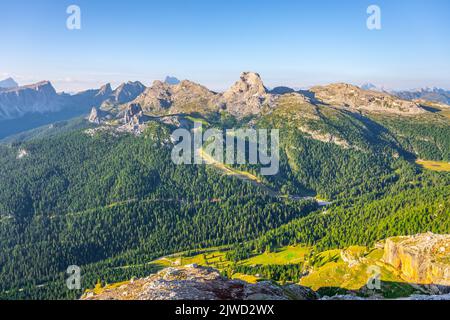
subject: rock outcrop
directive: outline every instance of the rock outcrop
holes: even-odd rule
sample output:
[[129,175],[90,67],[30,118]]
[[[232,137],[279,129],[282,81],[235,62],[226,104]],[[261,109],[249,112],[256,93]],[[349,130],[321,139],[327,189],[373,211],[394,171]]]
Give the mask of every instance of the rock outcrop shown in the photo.
[[352,85],[343,83],[338,83],[325,86],[319,86],[311,88],[310,91],[314,93],[316,99],[327,104],[340,108],[350,109],[370,112],[395,114],[402,115],[415,115],[427,112],[416,103],[400,99],[384,92],[368,91]]
[[104,99],[102,106],[104,108],[111,106],[127,103],[137,98],[141,94],[145,91],[146,87],[139,81],[131,82],[123,83],[114,90],[112,91],[108,90],[108,95]]
[[443,286],[450,286],[450,235],[437,235],[430,233],[425,234],[421,234],[409,237],[397,237],[387,239],[385,244],[384,261],[398,270],[406,281],[419,284],[431,284]]
[[90,123],[99,124],[101,123],[98,109],[95,107],[93,107],[90,114],[88,118],[88,120]]
[[156,274],[146,278],[133,280],[118,287],[113,286],[98,290],[88,292],[81,298],[85,300],[288,300],[292,299],[297,300],[310,300],[318,298],[316,294],[310,289],[297,285],[279,286],[270,282],[261,282],[254,284],[250,284],[244,281],[238,280],[231,280],[221,276],[217,270],[210,268],[199,267],[195,265],[174,268],[173,267],[165,269]]
[[251,72],[243,72],[239,80],[229,89],[223,93],[222,100],[227,109],[232,115],[239,116],[253,115],[260,114],[264,107],[269,108],[273,108],[276,99],[276,95],[271,95],[264,85],[262,80],[259,74]]

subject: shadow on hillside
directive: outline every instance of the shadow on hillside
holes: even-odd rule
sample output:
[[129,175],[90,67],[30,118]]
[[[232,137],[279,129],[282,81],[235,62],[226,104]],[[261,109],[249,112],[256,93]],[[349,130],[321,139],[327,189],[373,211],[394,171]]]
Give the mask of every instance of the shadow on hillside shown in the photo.
[[355,296],[367,299],[378,299],[382,298],[387,299],[396,299],[407,298],[413,295],[419,295],[423,296],[432,295],[439,295],[450,294],[450,286],[440,285],[428,285],[415,283],[382,281],[380,283],[380,289],[369,289],[366,285],[358,290],[354,290],[338,287],[322,287],[315,292],[322,297],[331,297],[339,295],[348,295]]
[[420,105],[421,107],[422,108],[429,112],[436,113],[438,113],[442,111],[443,110],[434,107],[422,105]]
[[352,112],[347,110],[343,110],[344,113],[350,116],[355,118],[365,125],[368,130],[365,136],[370,142],[378,143],[382,141],[386,143],[402,157],[409,161],[416,161],[416,156],[412,153],[405,150],[401,147],[401,144],[393,134],[385,127],[379,123],[357,112]]

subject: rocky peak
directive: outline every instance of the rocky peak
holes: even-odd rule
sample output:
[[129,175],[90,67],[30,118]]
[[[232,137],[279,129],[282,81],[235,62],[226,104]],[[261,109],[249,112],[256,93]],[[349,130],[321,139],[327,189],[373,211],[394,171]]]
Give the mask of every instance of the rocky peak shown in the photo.
[[272,108],[275,100],[275,96],[271,95],[265,87],[259,74],[251,72],[245,72],[241,74],[240,79],[228,90],[223,94],[222,99],[223,102],[229,112],[234,115],[240,117],[253,114],[254,115],[259,114],[264,107]]
[[108,84],[103,85],[98,91],[96,95],[98,97],[105,97],[111,95],[113,91],[110,83],[106,83]]
[[8,89],[13,88],[17,88],[19,86],[17,82],[13,79],[10,77],[1,81],[0,82],[0,88]]
[[114,103],[118,104],[125,103],[129,102],[139,96],[146,88],[140,81],[130,82],[132,81],[125,83],[122,84],[118,87],[112,92],[112,97],[110,100]]
[[95,290],[97,294],[88,291],[82,298],[84,300],[288,300],[292,299],[297,300],[302,300],[317,299],[317,295],[309,289],[298,285],[279,286],[270,282],[260,282],[255,284],[251,284],[240,280],[231,280],[224,277],[215,269],[201,267],[193,265],[182,267],[175,267],[167,268],[154,275],[142,279],[132,280],[118,287],[116,286],[107,287],[100,290]]
[[254,96],[256,95],[261,96],[266,95],[267,91],[259,74],[251,72],[243,72],[241,75],[239,80],[228,90],[224,94],[224,98],[231,98],[237,95],[250,96]]
[[315,86],[309,90],[315,94],[315,98],[327,104],[340,108],[346,108],[371,112],[379,112],[406,115],[413,115],[427,112],[416,103],[409,101],[399,99],[387,93],[383,92],[370,91],[364,90],[356,86],[344,83],[337,83],[325,86]]
[[175,77],[169,76],[167,76],[164,81],[164,83],[171,85],[176,85],[180,83],[180,80]]
[[182,80],[179,84],[173,85],[157,80],[138,97],[133,103],[139,103],[144,111],[160,114],[161,113],[173,113],[192,112],[196,111],[201,112],[206,112],[214,108],[214,102],[217,95],[203,86],[188,80]]

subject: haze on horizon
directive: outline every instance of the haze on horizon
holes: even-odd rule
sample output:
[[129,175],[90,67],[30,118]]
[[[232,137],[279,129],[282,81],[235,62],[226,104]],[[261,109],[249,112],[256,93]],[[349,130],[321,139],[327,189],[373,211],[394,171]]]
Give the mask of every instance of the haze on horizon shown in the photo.
[[[71,92],[97,87],[109,81],[114,85],[136,79],[147,85],[168,75],[201,83],[211,89],[221,91],[230,86],[243,70],[259,72],[268,87],[283,85],[297,88],[333,82],[360,84],[368,82],[391,89],[407,89],[423,87],[439,87],[450,89],[450,40],[450,2],[443,0],[419,0],[373,1],[359,0],[341,1],[325,0],[313,1],[281,0],[275,4],[271,1],[181,1],[87,1],[18,0],[3,3],[0,15],[0,35],[2,46],[0,54],[0,78],[12,77],[22,85],[49,79],[58,90]],[[366,27],[367,9],[373,3],[381,8],[382,30],[370,30]],[[77,4],[81,9],[81,30],[66,29],[67,6]]]

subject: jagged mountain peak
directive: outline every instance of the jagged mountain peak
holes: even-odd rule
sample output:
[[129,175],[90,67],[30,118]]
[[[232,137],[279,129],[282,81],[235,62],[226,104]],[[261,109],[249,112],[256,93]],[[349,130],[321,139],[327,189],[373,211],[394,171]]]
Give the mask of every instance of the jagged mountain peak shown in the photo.
[[181,82],[178,78],[171,76],[166,76],[165,80],[163,81],[167,84],[172,85],[176,85],[180,83]]
[[264,107],[273,107],[275,97],[268,92],[259,74],[252,72],[243,72],[241,75],[239,80],[229,89],[223,93],[222,100],[228,111],[235,116],[244,116],[254,114],[259,114]]
[[104,96],[107,95],[111,94],[113,91],[110,83],[108,83],[106,84],[101,87],[100,88],[97,94],[98,95]]
[[1,81],[0,82],[0,88],[5,88],[7,89],[20,87],[19,86],[18,84],[13,78],[9,77]]
[[137,81],[130,81],[121,84],[113,91],[113,95],[117,97],[123,94],[127,94],[131,92],[136,92],[140,91],[138,95],[144,91],[146,87],[141,82]]
[[224,94],[224,96],[228,96],[238,94],[246,94],[246,93],[263,95],[268,92],[259,74],[254,72],[242,72],[239,80],[228,90]]

